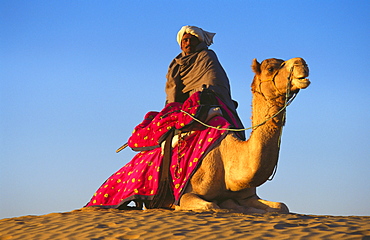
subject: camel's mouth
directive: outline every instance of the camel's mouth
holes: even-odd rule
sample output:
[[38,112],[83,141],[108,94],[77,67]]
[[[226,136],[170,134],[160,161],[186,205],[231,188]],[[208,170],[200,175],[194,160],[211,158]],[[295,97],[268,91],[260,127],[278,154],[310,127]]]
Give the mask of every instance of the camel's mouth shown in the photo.
[[300,89],[302,89],[307,88],[310,84],[310,82],[308,78],[296,78],[292,80],[293,85]]

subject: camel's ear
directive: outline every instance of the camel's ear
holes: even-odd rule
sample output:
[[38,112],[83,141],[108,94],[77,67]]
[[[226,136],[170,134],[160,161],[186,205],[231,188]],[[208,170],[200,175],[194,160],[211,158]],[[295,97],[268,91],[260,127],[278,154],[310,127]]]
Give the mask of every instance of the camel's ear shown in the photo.
[[258,62],[256,58],[254,58],[252,62],[252,66],[251,66],[253,71],[255,74],[259,74],[261,73],[260,66],[261,66],[259,62]]

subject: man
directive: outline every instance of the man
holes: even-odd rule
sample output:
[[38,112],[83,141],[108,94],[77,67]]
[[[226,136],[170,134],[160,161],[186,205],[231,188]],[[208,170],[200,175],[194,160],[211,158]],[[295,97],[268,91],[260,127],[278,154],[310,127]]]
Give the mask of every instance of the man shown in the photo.
[[[177,102],[183,102],[191,95],[196,92],[201,91],[204,87],[215,93],[233,113],[239,124],[234,127],[243,128],[243,126],[236,112],[236,102],[232,100],[230,90],[229,80],[214,51],[207,49],[213,42],[214,33],[207,32],[200,28],[193,26],[183,26],[177,34],[177,41],[182,51],[179,55],[174,58],[170,64],[166,77],[167,79],[165,90],[166,94],[166,103]],[[244,131],[243,133],[241,138],[244,138]]]

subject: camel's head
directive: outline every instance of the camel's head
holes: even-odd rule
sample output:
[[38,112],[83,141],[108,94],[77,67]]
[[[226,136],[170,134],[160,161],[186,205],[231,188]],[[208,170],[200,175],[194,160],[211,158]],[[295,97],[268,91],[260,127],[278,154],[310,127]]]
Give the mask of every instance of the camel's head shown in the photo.
[[280,96],[285,96],[288,90],[290,94],[297,93],[301,89],[307,88],[311,82],[307,78],[309,74],[309,70],[307,65],[304,59],[300,58],[293,58],[289,60],[285,61],[278,59],[272,58],[264,60],[260,64],[255,58],[253,61],[252,66],[255,76],[252,85],[252,91],[261,93],[268,99],[274,99]]

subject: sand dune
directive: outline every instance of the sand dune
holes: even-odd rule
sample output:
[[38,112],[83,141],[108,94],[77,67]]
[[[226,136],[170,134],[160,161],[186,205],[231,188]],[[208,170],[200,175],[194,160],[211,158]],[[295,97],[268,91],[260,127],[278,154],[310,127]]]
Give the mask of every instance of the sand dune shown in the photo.
[[264,214],[243,214],[223,212],[176,212],[168,210],[122,211],[111,209],[102,209],[88,208],[62,213],[55,213],[39,216],[25,216],[0,220],[0,240],[11,239],[35,239],[39,240],[48,239],[89,239],[93,240],[110,239],[198,239],[204,240],[209,239],[357,239],[370,240],[370,216],[324,216],[293,214],[278,214],[274,213]]

